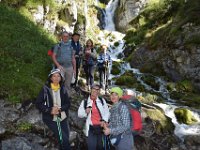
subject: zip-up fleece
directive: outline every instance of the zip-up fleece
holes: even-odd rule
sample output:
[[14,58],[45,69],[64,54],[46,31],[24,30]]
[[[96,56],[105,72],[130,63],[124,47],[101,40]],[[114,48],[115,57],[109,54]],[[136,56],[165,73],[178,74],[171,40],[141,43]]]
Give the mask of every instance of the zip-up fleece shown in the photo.
[[[44,85],[37,98],[36,102],[36,106],[42,113],[43,120],[53,120],[53,114],[52,116],[51,111],[53,106],[53,102],[52,91],[50,87],[46,85]],[[61,102],[61,111],[65,111],[66,114],[68,114],[68,110],[70,107],[70,100],[64,86],[61,86],[60,92]]]

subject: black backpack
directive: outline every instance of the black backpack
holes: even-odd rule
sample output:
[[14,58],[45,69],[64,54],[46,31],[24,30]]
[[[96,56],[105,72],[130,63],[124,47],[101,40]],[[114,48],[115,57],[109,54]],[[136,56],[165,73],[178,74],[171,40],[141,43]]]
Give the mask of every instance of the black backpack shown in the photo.
[[[85,99],[84,102],[84,107],[86,110],[87,106],[87,99]],[[101,97],[97,97],[100,99],[102,106],[104,106],[103,98]]]

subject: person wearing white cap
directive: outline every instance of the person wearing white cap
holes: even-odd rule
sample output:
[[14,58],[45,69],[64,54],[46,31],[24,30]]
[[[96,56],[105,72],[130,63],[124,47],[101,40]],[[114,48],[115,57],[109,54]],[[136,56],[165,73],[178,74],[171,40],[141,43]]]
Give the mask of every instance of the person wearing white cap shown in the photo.
[[[65,150],[70,150],[69,137],[69,129],[67,121],[67,117],[68,111],[70,107],[70,100],[68,96],[68,94],[64,86],[63,82],[63,78],[59,69],[55,69],[50,72],[50,73],[48,77],[47,83],[44,85],[38,96],[36,100],[36,106],[42,113],[42,118],[44,123],[48,126],[50,130],[52,130],[57,139],[60,141],[60,149]],[[59,123],[58,121],[59,118]]]

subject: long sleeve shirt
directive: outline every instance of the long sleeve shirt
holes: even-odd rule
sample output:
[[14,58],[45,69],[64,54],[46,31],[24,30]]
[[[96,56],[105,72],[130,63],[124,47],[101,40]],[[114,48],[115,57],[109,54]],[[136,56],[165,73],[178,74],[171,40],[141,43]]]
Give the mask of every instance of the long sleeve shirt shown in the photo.
[[118,134],[131,132],[130,123],[130,116],[129,111],[126,105],[122,104],[122,102],[117,102],[119,103],[114,104],[111,109],[110,112],[110,118],[109,127],[111,131],[111,135],[118,135]]

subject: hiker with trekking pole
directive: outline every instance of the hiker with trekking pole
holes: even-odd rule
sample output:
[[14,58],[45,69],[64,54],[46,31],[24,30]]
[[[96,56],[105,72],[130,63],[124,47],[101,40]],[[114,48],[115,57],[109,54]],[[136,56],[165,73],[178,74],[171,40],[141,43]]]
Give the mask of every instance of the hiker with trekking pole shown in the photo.
[[78,33],[73,33],[72,35],[72,39],[71,44],[75,52],[76,66],[76,75],[74,76],[75,80],[74,84],[73,82],[72,85],[74,87],[76,87],[78,80],[79,73],[81,62],[81,60],[82,46],[79,41],[80,37],[80,34]]
[[90,91],[91,88],[94,83],[94,74],[96,63],[97,56],[96,51],[94,47],[93,41],[90,39],[89,38],[86,42],[86,45],[83,51],[83,66],[86,78],[86,84],[88,89],[86,90]]
[[110,70],[108,69],[110,69],[111,59],[110,55],[107,52],[107,47],[106,45],[102,45],[101,48],[99,55],[97,58],[97,66],[99,73],[99,83],[102,89],[103,88],[105,91],[106,93],[106,89],[108,88],[108,79]]
[[42,114],[42,119],[43,121],[54,134],[59,143],[60,150],[70,150],[69,137],[69,128],[67,120],[67,117],[68,111],[70,107],[70,100],[68,96],[68,94],[64,85],[64,78],[60,69],[53,69],[50,73],[48,77],[48,79],[46,83],[43,87],[38,96],[36,102],[36,106],[40,111]]

